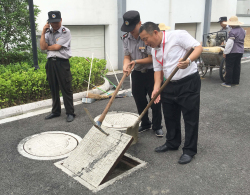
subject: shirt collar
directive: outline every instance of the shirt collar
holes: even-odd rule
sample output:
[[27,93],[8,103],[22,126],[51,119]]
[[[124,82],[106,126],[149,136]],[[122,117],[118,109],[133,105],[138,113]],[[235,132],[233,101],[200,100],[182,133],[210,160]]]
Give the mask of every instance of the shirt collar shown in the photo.
[[[55,33],[59,32],[59,33],[63,31],[61,30],[65,27],[61,26]],[[53,28],[51,28],[51,32],[53,32]]]
[[137,39],[135,39],[131,33],[129,31],[128,36],[129,37],[127,38],[132,39],[136,40],[140,39],[140,37],[139,35]]
[[[155,50],[161,50],[159,49],[163,48],[164,32],[162,31],[161,30],[163,37],[162,35],[162,39],[161,43],[159,47],[155,47]],[[168,39],[167,32],[165,32],[165,43],[167,43]]]

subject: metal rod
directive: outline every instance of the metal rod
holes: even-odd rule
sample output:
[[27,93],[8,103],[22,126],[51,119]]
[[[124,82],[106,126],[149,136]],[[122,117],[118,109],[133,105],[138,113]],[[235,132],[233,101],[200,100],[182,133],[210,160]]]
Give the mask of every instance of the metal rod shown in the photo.
[[28,1],[29,5],[29,11],[30,21],[31,31],[32,47],[33,57],[33,61],[35,69],[35,70],[39,69],[38,60],[37,50],[36,35],[35,25],[34,12],[33,0],[30,0]]
[[112,83],[106,76],[101,73],[101,75],[105,78],[116,88],[117,86]]
[[92,52],[92,58],[90,70],[89,79],[87,91],[87,98],[88,96],[89,87],[90,81],[91,73],[93,61],[93,56],[94,54]]
[[113,67],[109,58],[108,54],[106,53],[108,59],[110,63],[110,67],[111,66],[116,78],[118,85],[119,83],[119,81],[117,77]]
[[106,92],[108,91],[103,90],[100,88],[99,88],[96,86],[92,84],[85,80],[82,80],[87,83],[88,83],[93,86],[102,91],[108,95],[112,94],[110,93]]

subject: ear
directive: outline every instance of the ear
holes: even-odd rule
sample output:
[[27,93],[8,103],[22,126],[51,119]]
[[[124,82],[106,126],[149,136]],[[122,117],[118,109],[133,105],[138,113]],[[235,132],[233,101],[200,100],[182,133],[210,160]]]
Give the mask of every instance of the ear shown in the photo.
[[154,30],[153,33],[154,34],[157,36],[159,33],[157,30]]

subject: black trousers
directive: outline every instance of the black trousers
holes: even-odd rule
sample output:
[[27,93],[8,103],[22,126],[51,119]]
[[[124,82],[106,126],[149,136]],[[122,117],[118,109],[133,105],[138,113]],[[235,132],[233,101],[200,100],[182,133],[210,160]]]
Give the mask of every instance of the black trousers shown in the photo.
[[[154,71],[153,69],[149,69],[146,73],[142,73],[141,71],[136,71],[135,69],[132,73],[132,92],[137,108],[139,114],[141,114],[146,107],[148,103],[147,96],[148,95],[151,101],[151,95],[153,90],[154,84]],[[159,102],[158,104],[154,104],[151,106],[152,112],[152,129],[155,130],[161,129],[162,127],[161,123],[162,119],[161,109],[161,105]],[[141,127],[146,126],[151,124],[151,120],[150,122],[148,115],[148,111],[142,118],[141,122],[142,120]]]
[[226,55],[226,73],[225,78],[226,84],[239,84],[240,79],[241,63],[241,59],[243,54],[241,53],[231,53]]
[[61,106],[59,93],[59,89],[61,90],[63,97],[64,104],[66,112],[66,114],[70,114],[74,115],[73,96],[72,86],[71,84],[72,78],[70,68],[70,64],[68,59],[64,59],[56,58],[56,60],[51,58],[49,58],[46,65],[46,69],[47,79],[49,83],[50,88],[53,102],[52,105],[52,113],[59,114],[61,113]]
[[199,119],[200,95],[200,91],[201,83],[199,74],[195,73],[184,78],[176,82],[171,82],[166,86],[161,94],[161,98],[162,102],[164,118],[167,131],[166,138],[167,139],[166,144],[169,148],[176,149],[180,146],[181,142],[181,112],[184,120],[185,128],[185,141],[183,149],[183,153],[188,155],[193,156],[197,153],[198,129]]

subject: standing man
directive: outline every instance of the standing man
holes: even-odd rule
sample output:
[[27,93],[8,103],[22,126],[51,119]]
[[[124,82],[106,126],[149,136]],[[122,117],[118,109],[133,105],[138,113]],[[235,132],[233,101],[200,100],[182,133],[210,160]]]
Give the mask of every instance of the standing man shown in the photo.
[[[59,92],[59,85],[63,96],[63,98],[66,111],[67,117],[66,121],[69,122],[73,121],[75,116],[74,112],[73,99],[73,93],[71,85],[72,76],[71,75],[69,59],[71,56],[71,49],[70,45],[71,41],[71,37],[70,30],[61,25],[62,21],[61,15],[60,11],[49,11],[48,14],[48,23],[44,27],[41,35],[40,46],[42,50],[47,50],[47,55],[46,72],[51,92],[53,104],[52,105],[52,113],[44,118],[49,119],[60,116],[61,112],[61,106]],[[50,29],[50,25],[53,27]]]
[[[198,131],[200,99],[200,91],[201,83],[199,74],[197,71],[197,64],[193,61],[199,57],[203,49],[199,42],[194,39],[190,34],[183,30],[178,30],[166,32],[160,30],[156,24],[152,22],[148,22],[143,24],[139,31],[141,39],[148,45],[152,47],[153,62],[155,74],[155,80],[154,89],[152,93],[152,98],[161,87],[162,79],[162,69],[165,77],[168,78],[177,65],[180,68],[169,83],[155,101],[158,105],[160,100],[162,101],[163,111],[167,133],[166,137],[167,139],[165,144],[155,149],[156,152],[165,152],[169,150],[178,150],[181,143],[181,111],[182,113],[185,125],[185,141],[183,149],[183,153],[178,162],[178,163],[183,164],[189,163],[197,152]],[[191,47],[195,47],[193,52],[186,61],[180,61]]]
[[220,31],[226,31],[227,33],[227,38],[228,40],[229,31],[232,29],[226,24],[223,23],[226,22],[227,22],[227,17],[223,16],[225,17],[220,17],[218,23],[220,23],[220,24],[222,28],[221,27]]
[[238,20],[237,16],[232,16],[228,22],[224,22],[226,26],[227,25],[231,25],[232,29],[229,33],[228,41],[227,41],[225,49],[223,53],[223,57],[226,58],[226,68],[225,83],[220,84],[224,87],[231,87],[231,85],[239,85],[240,80],[241,64],[241,59],[243,55],[244,51],[244,48],[245,30],[239,26],[243,24],[243,23],[238,21]]
[[[133,69],[132,76],[132,92],[137,108],[139,114],[141,114],[146,107],[148,103],[147,98],[147,94],[150,99],[152,94],[154,83],[154,73],[152,61],[151,51],[151,47],[145,45],[143,41],[139,38],[139,29],[141,26],[140,16],[138,11],[127,11],[123,16],[124,22],[120,30],[127,33],[122,36],[124,52],[124,60],[123,71],[129,75]],[[162,137],[163,133],[161,123],[162,118],[161,113],[161,104],[155,104],[151,106],[152,112],[152,127],[157,137]],[[151,128],[151,122],[148,116],[148,112],[142,117],[142,122],[139,128],[139,133]]]

